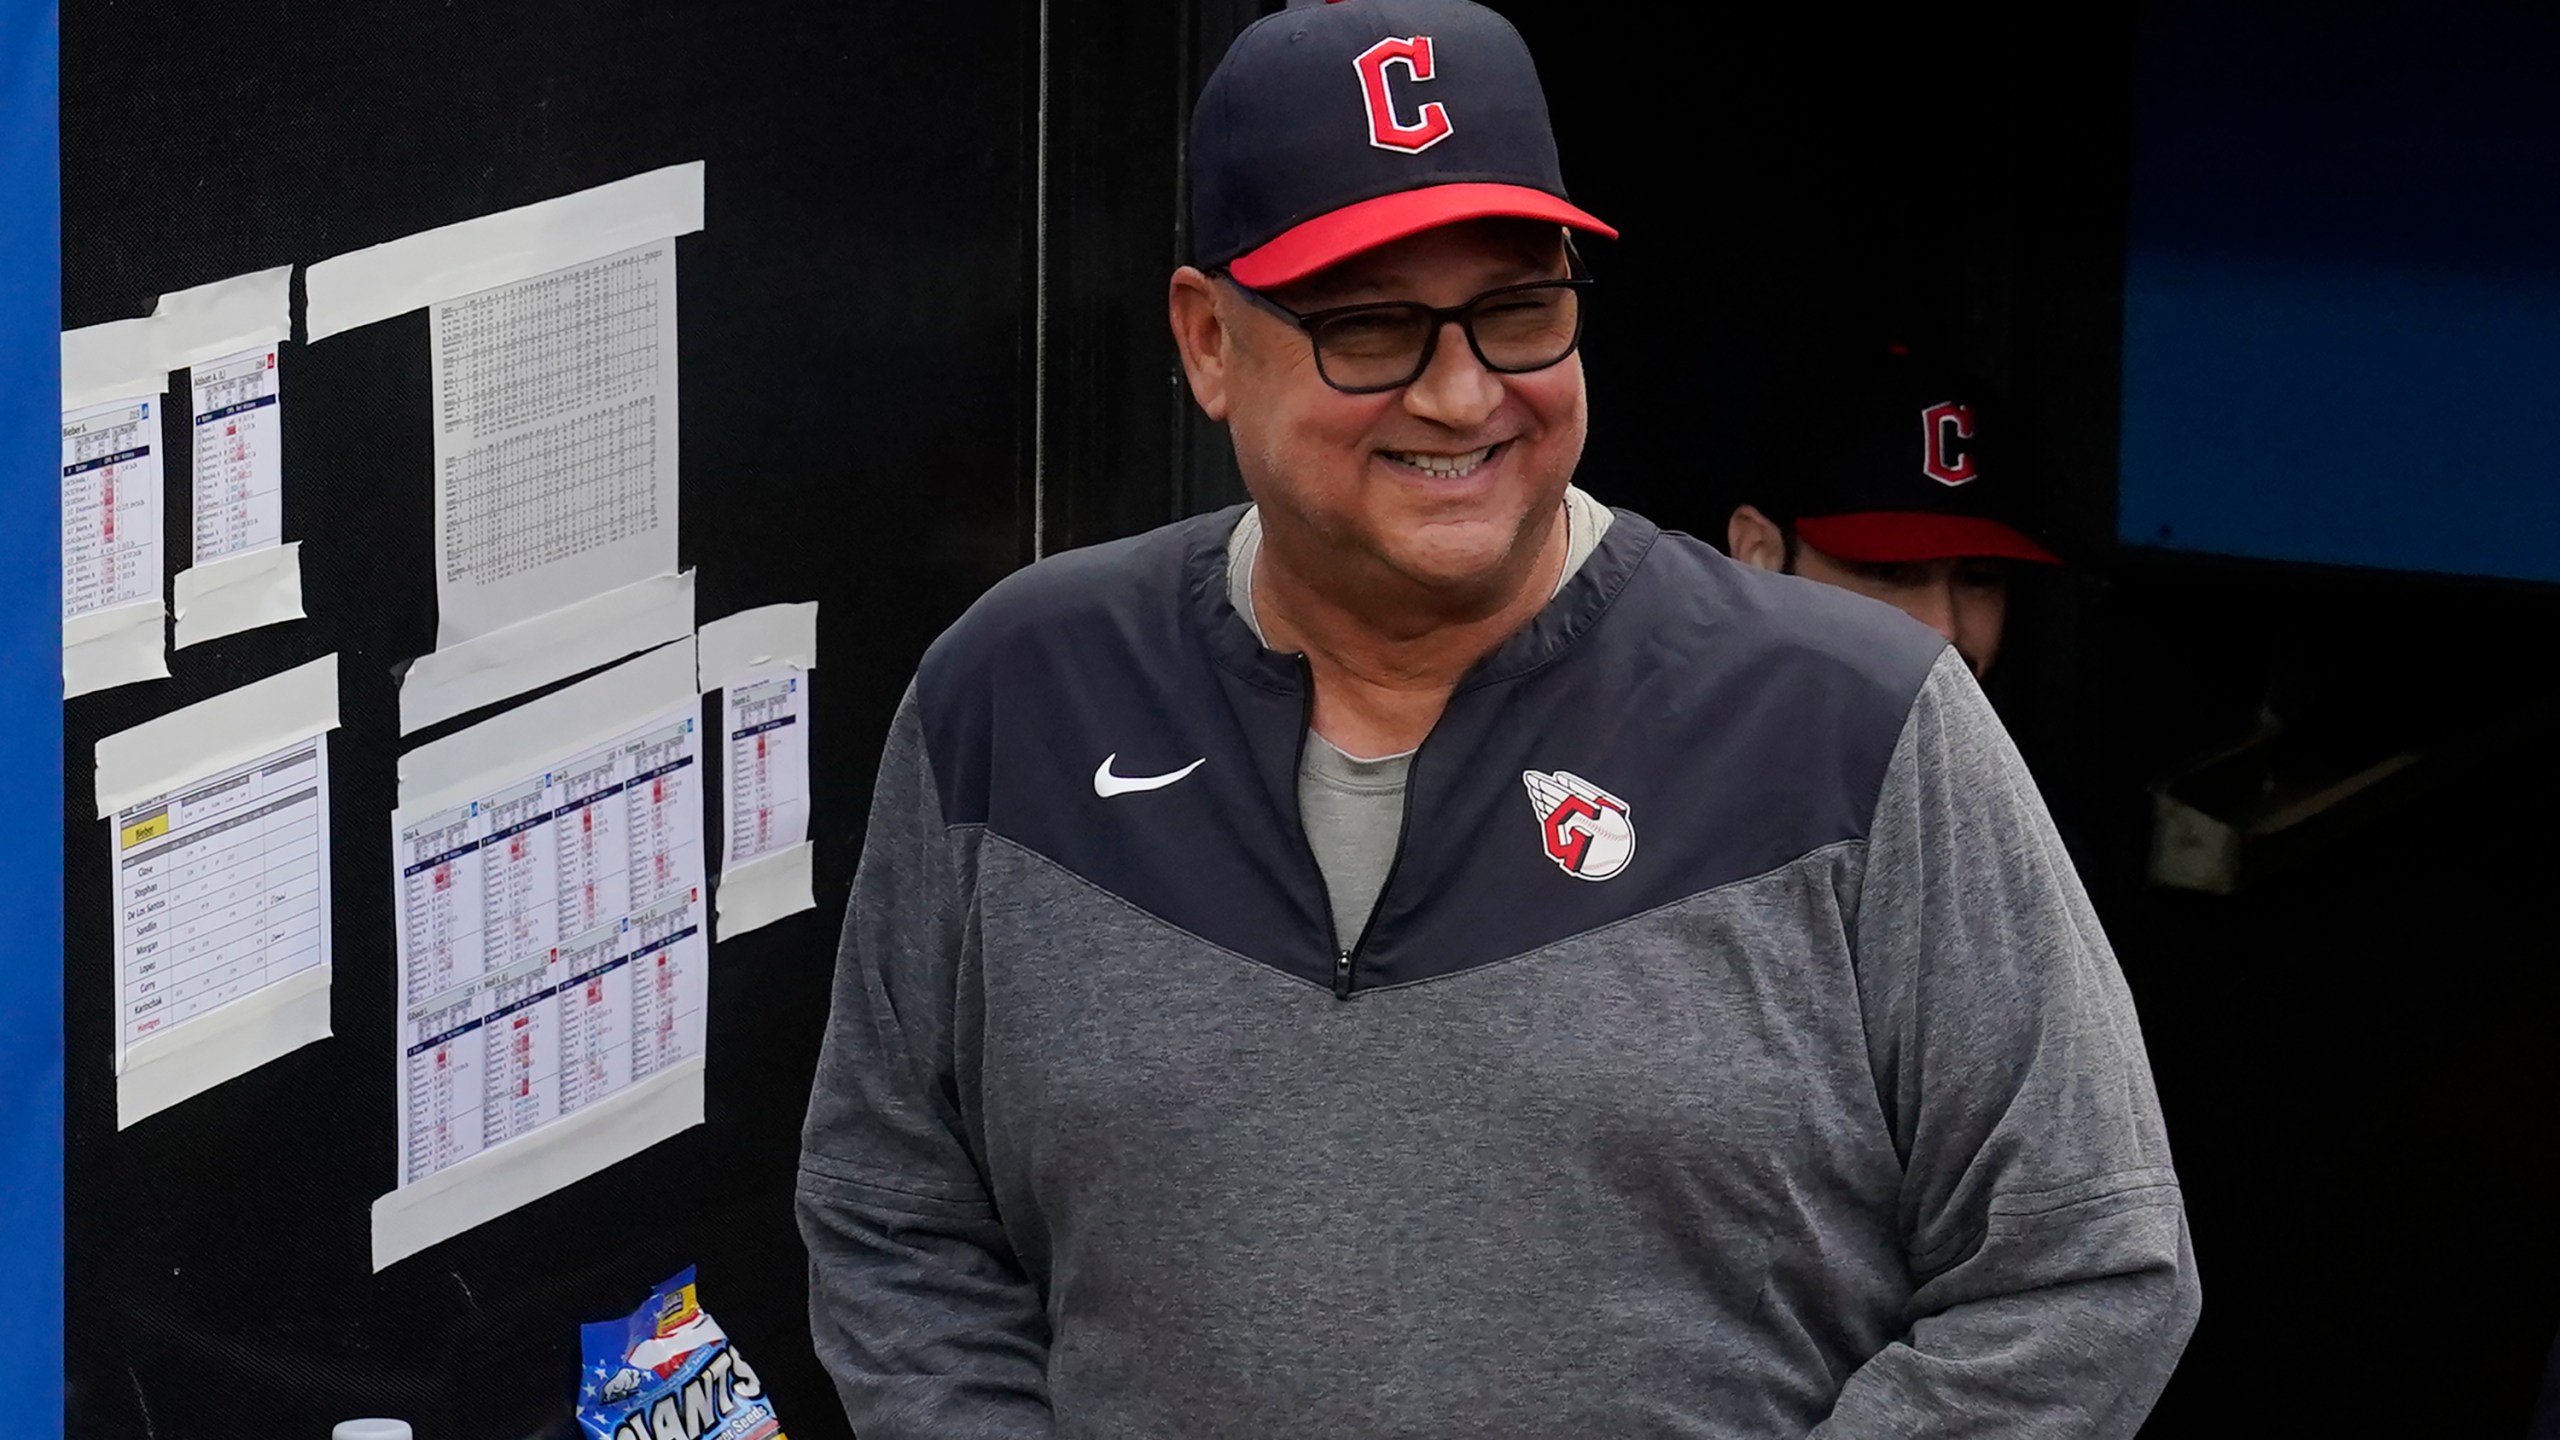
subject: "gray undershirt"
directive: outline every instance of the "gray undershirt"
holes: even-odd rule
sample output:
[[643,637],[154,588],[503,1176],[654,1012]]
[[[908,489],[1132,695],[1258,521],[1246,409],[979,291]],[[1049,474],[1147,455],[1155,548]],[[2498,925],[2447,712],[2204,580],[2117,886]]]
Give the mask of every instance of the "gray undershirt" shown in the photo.
[[[1301,820],[1326,886],[1338,944],[1347,951],[1355,946],[1384,885],[1400,837],[1405,789],[1413,751],[1373,758],[1351,757],[1320,734],[1311,733],[1302,753],[1297,781]],[[1252,574],[1262,537],[1258,507],[1249,507],[1230,535],[1228,581],[1230,603],[1259,639],[1267,640],[1252,602]],[[1568,547],[1556,592],[1583,566],[1613,519],[1613,512],[1576,487],[1568,487],[1565,499]]]

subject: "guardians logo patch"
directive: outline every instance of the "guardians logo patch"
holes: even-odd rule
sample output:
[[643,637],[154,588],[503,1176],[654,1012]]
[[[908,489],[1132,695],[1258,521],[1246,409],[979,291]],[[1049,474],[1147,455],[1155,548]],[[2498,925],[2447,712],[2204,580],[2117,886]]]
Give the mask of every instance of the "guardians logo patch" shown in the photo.
[[1622,872],[1631,860],[1636,844],[1629,805],[1621,799],[1569,771],[1524,771],[1522,779],[1539,822],[1541,843],[1547,856],[1567,874],[1581,880],[1604,881]]

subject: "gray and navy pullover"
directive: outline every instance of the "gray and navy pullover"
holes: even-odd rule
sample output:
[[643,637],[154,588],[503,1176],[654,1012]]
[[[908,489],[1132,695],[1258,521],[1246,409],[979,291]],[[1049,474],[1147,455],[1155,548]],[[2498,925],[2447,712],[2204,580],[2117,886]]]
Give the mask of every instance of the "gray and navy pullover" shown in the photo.
[[1412,761],[1399,854],[1361,935],[1337,928],[1295,808],[1310,697],[1303,661],[1262,648],[1226,593],[1227,511],[1041,563],[1002,582],[930,650],[892,727],[842,944],[832,1018],[805,1134],[799,1214],[812,1257],[814,1337],[862,1440],[973,1438],[2130,1436],[2168,1376],[2198,1308],[2181,1202],[2129,994],[2033,786],[1969,675],[1935,636],[1872,601],[1743,567],[1624,511],[1546,611],[1473,669]]

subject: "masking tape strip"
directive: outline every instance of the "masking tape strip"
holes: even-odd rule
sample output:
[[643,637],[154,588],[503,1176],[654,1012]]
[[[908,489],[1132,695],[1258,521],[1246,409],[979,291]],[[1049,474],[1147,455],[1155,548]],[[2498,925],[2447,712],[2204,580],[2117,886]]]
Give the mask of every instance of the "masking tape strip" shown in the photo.
[[722,873],[715,891],[715,938],[724,940],[814,907],[812,867],[814,842],[805,841],[747,862]]
[[290,264],[161,295],[152,314],[61,332],[61,407],[65,412],[111,401],[156,397],[166,393],[168,373],[290,338]]
[[749,675],[781,664],[805,671],[817,668],[817,604],[811,601],[758,607],[705,623],[699,632],[700,688],[705,692],[726,687]]
[[703,162],[697,161],[645,173],[584,191],[418,233],[312,264],[306,273],[306,336],[310,342],[454,298],[540,275],[658,240],[699,231],[703,226]]
[[412,663],[400,686],[401,733],[406,735],[461,714],[693,634],[695,610],[694,571],[653,577],[422,656]]
[[379,1198],[372,1207],[372,1260],[376,1271],[496,1218],[704,1122],[705,1061],[697,1056],[589,1107],[542,1126]]
[[63,669],[65,699],[143,680],[167,678],[167,613],[161,601],[154,599],[78,616],[64,622]]
[[673,707],[699,699],[694,684],[695,648],[689,635],[600,674],[408,752],[399,761],[399,809],[414,817],[443,809],[611,739]]
[[183,783],[235,766],[338,726],[338,655],[334,654],[156,718],[98,741],[95,750],[95,811],[102,820],[131,805],[175,789]]
[[182,648],[262,626],[305,618],[298,554],[301,542],[295,541],[214,560],[178,573],[174,578],[175,647]]
[[157,364],[153,322],[148,317],[122,320],[61,332],[61,408],[65,413],[113,401],[155,398],[166,392],[168,367]]
[[120,1129],[331,1034],[329,965],[320,965],[237,999],[199,1018],[133,1045],[125,1054],[117,1083],[117,1124]]
[[155,365],[163,372],[192,367],[257,347],[275,344],[290,338],[290,264],[161,295],[150,320]]

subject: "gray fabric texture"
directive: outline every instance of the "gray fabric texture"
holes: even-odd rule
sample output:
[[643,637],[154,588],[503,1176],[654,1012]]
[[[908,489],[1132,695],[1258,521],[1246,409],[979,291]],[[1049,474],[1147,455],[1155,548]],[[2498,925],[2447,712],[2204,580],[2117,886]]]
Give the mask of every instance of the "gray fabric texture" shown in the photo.
[[1309,734],[1301,761],[1297,787],[1301,819],[1325,882],[1338,946],[1353,947],[1373,910],[1393,862],[1400,837],[1411,752],[1374,759],[1353,758],[1319,735]]
[[2195,1322],[2198,1290],[2181,1204],[2129,994],[2031,783],[1973,681],[1949,651],[1910,708],[1867,834],[1513,959],[1338,1001],[1324,989],[1198,940],[980,825],[944,825],[912,693],[893,724],[840,953],[833,1009],[805,1132],[798,1213],[812,1260],[813,1339],[863,1440],[933,1437],[1708,1437],[2124,1437],[2137,1429]]
[[[1301,758],[1298,783],[1301,820],[1326,885],[1339,946],[1353,946],[1370,916],[1396,854],[1403,815],[1404,790],[1411,752],[1375,758],[1351,756],[1320,736],[1311,734]],[[1615,515],[1581,488],[1569,486],[1566,493],[1567,551],[1555,588],[1559,592],[1590,557]],[[1260,639],[1265,637],[1252,602],[1252,574],[1262,538],[1258,508],[1248,508],[1229,538],[1228,589],[1230,603]]]

